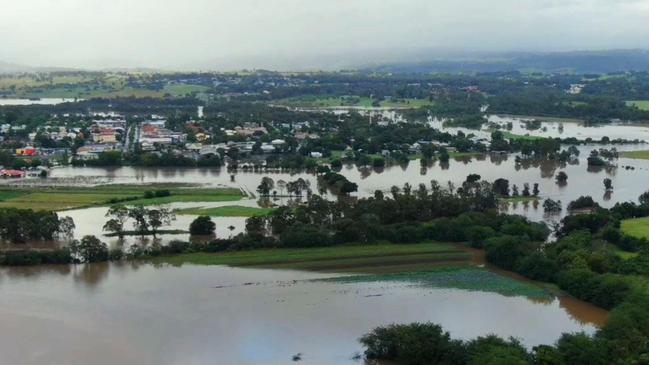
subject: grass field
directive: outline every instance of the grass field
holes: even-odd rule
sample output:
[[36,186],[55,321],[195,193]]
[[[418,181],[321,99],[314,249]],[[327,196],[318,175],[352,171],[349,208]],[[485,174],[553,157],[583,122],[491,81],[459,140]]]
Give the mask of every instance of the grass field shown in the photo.
[[[59,188],[0,188],[0,208],[6,207],[25,208],[37,210],[61,210],[113,204],[116,200],[142,197],[140,199],[125,201],[124,204],[141,204],[145,205],[164,204],[174,202],[198,202],[235,201],[242,198],[241,192],[237,189],[227,188],[218,188],[206,189],[166,184],[159,184],[155,185],[109,185],[94,187],[75,188],[71,187]],[[171,196],[144,199],[144,191],[167,190],[171,191]]]
[[649,100],[634,100],[630,101],[627,101],[625,102],[627,106],[634,106],[641,110],[649,110]]
[[426,287],[445,288],[451,288],[475,291],[493,292],[508,296],[524,296],[540,298],[551,298],[550,292],[529,282],[521,281],[492,272],[482,268],[466,267],[437,267],[427,271],[386,274],[348,276],[317,280],[319,281],[343,283],[383,282],[390,281],[413,283]]
[[30,75],[17,76],[0,76],[0,91],[7,93],[10,97],[23,98],[81,98],[85,99],[99,97],[151,97],[160,98],[166,95],[177,96],[182,96],[209,90],[206,86],[178,83],[169,83],[160,90],[149,89],[144,87],[138,87],[128,86],[128,77],[122,74],[109,74],[101,76],[86,75],[82,76],[67,75],[48,77],[42,77]]
[[621,221],[621,228],[622,232],[631,236],[642,238],[649,238],[649,217],[643,217],[645,218],[627,219]]
[[275,209],[271,208],[249,207],[234,205],[230,206],[225,206],[213,208],[190,208],[177,210],[176,213],[182,215],[199,215],[217,217],[241,217],[262,216],[267,215]]
[[545,137],[526,135],[522,135],[514,134],[509,132],[503,131],[503,136],[505,139],[514,140],[532,141],[536,140],[545,139]]
[[621,157],[635,159],[649,159],[649,150],[645,150],[641,151],[627,151],[619,152],[619,156]]
[[456,245],[434,242],[416,244],[400,245],[390,244],[352,245],[312,248],[286,249],[273,249],[218,253],[194,253],[157,258],[153,261],[178,265],[185,264],[246,266],[322,271],[353,272],[392,272],[422,270],[429,268],[431,264],[442,264],[465,265],[470,264],[473,256]]
[[183,84],[173,83],[175,84],[169,84],[164,87],[164,91],[174,96],[181,96],[188,95],[194,93],[198,93],[206,91],[210,89],[208,87],[199,85]]
[[[364,107],[368,108],[373,106],[373,100],[368,97],[346,96],[337,97],[335,96],[322,96],[308,95],[284,99],[273,102],[273,104],[282,105],[293,107],[314,108],[354,107]],[[379,103],[379,107],[392,108],[418,108],[432,105],[434,103],[425,99],[410,99],[402,99],[384,100]]]

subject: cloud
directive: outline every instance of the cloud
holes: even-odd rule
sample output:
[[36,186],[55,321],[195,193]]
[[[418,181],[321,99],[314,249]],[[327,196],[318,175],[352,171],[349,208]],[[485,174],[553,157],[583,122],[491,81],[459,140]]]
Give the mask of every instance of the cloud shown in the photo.
[[645,24],[649,16],[649,2],[637,0],[382,0],[91,0],[0,0],[0,57],[4,61],[34,65],[86,67],[153,67],[175,69],[234,69],[250,67],[281,68],[316,68],[349,65],[362,61],[414,57],[424,50],[489,51],[530,50],[546,51],[557,50],[617,48],[649,48],[649,28]]

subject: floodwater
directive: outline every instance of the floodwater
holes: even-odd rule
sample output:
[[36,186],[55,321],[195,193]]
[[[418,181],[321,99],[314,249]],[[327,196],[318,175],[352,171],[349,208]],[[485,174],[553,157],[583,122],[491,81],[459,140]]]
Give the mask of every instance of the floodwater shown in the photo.
[[489,122],[493,122],[502,126],[511,121],[513,129],[508,132],[519,135],[526,135],[557,138],[555,137],[564,138],[574,137],[581,140],[589,138],[595,140],[599,140],[603,137],[608,137],[612,140],[617,139],[621,139],[649,141],[649,127],[645,126],[619,123],[592,125],[586,126],[583,122],[575,121],[562,122],[546,121],[542,122],[540,128],[532,130],[527,129],[524,122],[534,120],[534,117],[521,117],[492,115],[488,117]]
[[[378,325],[429,321],[439,323],[455,337],[467,339],[491,333],[519,338],[527,346],[552,343],[564,332],[584,331],[591,334],[606,320],[607,312],[569,297],[540,300],[518,296],[509,297],[494,293],[434,288],[403,282],[362,282],[348,283],[309,280],[342,275],[295,271],[187,265],[180,267],[129,262],[70,266],[47,266],[23,268],[0,268],[0,351],[3,363],[22,365],[49,364],[260,364],[287,364],[299,352],[305,364],[359,364],[353,358],[362,351],[357,339]],[[347,165],[340,172],[359,186],[358,197],[370,196],[377,190],[387,191],[394,185],[452,181],[457,186],[472,172],[489,181],[503,177],[518,185],[539,183],[542,198],[561,199],[564,204],[582,195],[591,195],[606,208],[619,201],[634,200],[649,187],[649,161],[618,159],[619,168],[589,169],[585,160],[591,149],[604,146],[582,146],[579,161],[562,165],[549,161],[517,165],[514,156],[486,156],[470,159],[452,159],[448,165],[436,163],[422,167],[418,160],[406,166],[393,166],[378,170]],[[25,184],[93,185],[107,183],[193,183],[211,186],[232,186],[253,192],[263,176],[290,181],[301,177],[311,182],[314,193],[318,191],[316,177],[311,174],[237,172],[234,177],[224,169],[192,169],[123,167],[110,169],[62,167],[53,169],[49,179],[24,180]],[[72,217],[76,224],[75,236],[98,235],[105,221],[106,206],[60,212]],[[214,218],[218,237],[226,237],[243,231],[245,218]],[[509,205],[508,211],[525,215],[535,220],[554,220],[560,216],[545,216],[540,203]],[[641,127],[616,126],[605,132],[610,138],[643,139]],[[255,198],[235,202],[213,203],[173,203],[171,209],[228,205],[257,206]],[[179,216],[168,229],[187,229],[194,216]],[[566,122],[562,133],[585,133],[578,138],[601,138],[586,128],[572,130]],[[564,170],[569,176],[567,186],[556,186],[554,174]],[[102,236],[112,246],[139,242],[135,236],[123,242]],[[614,192],[606,195],[602,181],[607,177],[613,180]],[[188,235],[164,235],[161,240],[188,239]],[[618,149],[648,149],[649,145],[623,145]]]
[[492,333],[519,338],[527,347],[555,341],[564,332],[584,331],[592,334],[606,312],[589,309],[584,317],[574,303],[555,298],[543,301],[484,292],[433,288],[411,283],[390,282],[350,283],[307,281],[341,275],[294,271],[186,265],[178,267],[133,263],[105,263],[73,266],[13,268],[0,268],[0,351],[4,363],[16,365],[57,364],[139,364],[288,364],[293,356],[300,353],[304,364],[359,364],[353,358],[363,350],[356,339],[376,326],[417,321],[439,323],[455,337],[467,339]]
[[[492,181],[503,177],[510,181],[510,186],[516,184],[521,191],[525,183],[539,185],[541,199],[550,198],[563,201],[564,210],[561,215],[545,215],[542,206],[542,201],[512,204],[506,209],[511,213],[522,214],[535,221],[554,221],[567,214],[566,207],[569,202],[583,195],[590,195],[603,207],[611,207],[617,202],[636,201],[639,195],[649,189],[649,160],[642,160],[621,158],[614,162],[618,168],[592,168],[587,166],[586,159],[590,151],[602,146],[579,146],[581,154],[577,162],[562,164],[552,161],[517,164],[514,155],[506,156],[487,155],[475,158],[454,158],[446,165],[436,162],[423,168],[418,160],[412,161],[406,166],[392,166],[381,169],[363,168],[353,165],[344,165],[340,173],[359,185],[359,190],[355,195],[361,197],[372,196],[376,190],[388,191],[392,185],[401,186],[407,182],[416,187],[420,182],[429,186],[431,179],[445,184],[449,181],[458,186],[465,180],[467,175],[477,172],[485,181]],[[165,182],[205,184],[211,186],[228,186],[239,187],[246,191],[254,192],[262,177],[268,176],[276,180],[291,181],[301,177],[310,182],[314,192],[318,192],[316,175],[307,173],[251,172],[237,172],[232,182],[231,175],[224,169],[188,169],[123,167],[114,169],[65,167],[52,169],[51,179],[35,181],[83,184],[114,183],[161,183]],[[105,208],[90,208],[79,211],[69,211],[75,220],[91,223],[86,231],[93,232],[104,223]],[[242,229],[244,220],[236,218],[216,218],[218,234],[227,236],[230,232],[222,229],[231,225],[237,227],[236,234]],[[187,229],[191,216],[179,217],[172,229]],[[568,176],[568,183],[564,186],[557,185],[554,178],[559,171],[564,171]],[[649,148],[649,145],[618,145],[619,150]],[[611,178],[614,189],[611,193],[606,192],[603,183],[604,178]],[[256,205],[255,201],[229,202],[222,205]],[[215,206],[209,203],[185,203],[182,207]],[[78,224],[80,230],[87,229]],[[630,165],[634,169],[625,169]],[[335,198],[327,193],[328,198]]]
[[80,99],[66,98],[51,98],[29,99],[20,99],[4,98],[0,98],[0,105],[4,106],[5,105],[35,105],[33,104],[42,105],[54,105],[67,102],[75,102]]

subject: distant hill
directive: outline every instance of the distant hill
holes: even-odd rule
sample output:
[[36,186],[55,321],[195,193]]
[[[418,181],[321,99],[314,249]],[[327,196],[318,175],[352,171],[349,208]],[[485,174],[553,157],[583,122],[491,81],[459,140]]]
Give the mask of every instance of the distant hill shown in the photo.
[[46,72],[69,71],[74,71],[76,70],[71,68],[57,67],[35,67],[17,64],[4,62],[0,61],[0,74],[28,73]]
[[27,72],[35,71],[34,70],[34,69],[30,67],[21,65],[4,62],[0,61],[0,74]]
[[496,72],[519,71],[562,72],[587,73],[605,73],[629,71],[649,71],[649,50],[609,50],[607,51],[582,51],[547,53],[524,53],[480,54],[449,57],[432,57],[428,59],[415,62],[400,62],[390,63],[364,68],[369,71],[402,73],[457,72]]

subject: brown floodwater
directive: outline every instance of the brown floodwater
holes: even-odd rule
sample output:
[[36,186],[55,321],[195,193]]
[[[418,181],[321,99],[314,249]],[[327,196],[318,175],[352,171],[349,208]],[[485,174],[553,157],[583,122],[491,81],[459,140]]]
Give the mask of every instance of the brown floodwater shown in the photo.
[[[566,212],[567,203],[583,195],[591,195],[602,207],[612,207],[616,202],[637,201],[637,197],[649,188],[649,160],[636,160],[620,158],[617,162],[619,168],[593,169],[587,167],[586,158],[590,150],[599,146],[581,146],[582,155],[574,164],[560,164],[550,161],[516,165],[514,156],[485,156],[469,159],[452,159],[448,165],[434,163],[422,168],[419,161],[412,161],[408,166],[393,166],[378,170],[350,165],[343,166],[341,173],[359,185],[359,191],[354,195],[362,197],[373,195],[376,190],[388,191],[392,185],[401,186],[407,182],[416,187],[420,183],[428,185],[433,178],[443,184],[449,181],[459,186],[469,173],[478,173],[484,180],[491,181],[503,177],[522,188],[524,183],[539,184],[541,199],[550,198],[563,201],[564,211],[557,215],[544,213],[541,201],[510,204],[504,208],[510,213],[523,215],[535,221],[558,221]],[[214,186],[234,186],[253,192],[263,176],[269,176],[276,180],[290,181],[300,177],[310,181],[314,191],[317,191],[317,179],[313,174],[301,173],[294,174],[273,172],[266,173],[240,172],[236,174],[234,182],[230,181],[230,174],[223,169],[176,169],[124,167],[113,169],[65,167],[52,170],[52,181],[86,181],[110,183],[161,183],[166,182],[206,184]],[[77,226],[76,232],[77,238],[86,234],[96,234],[106,221],[105,215],[106,207],[65,211],[60,214],[72,216]],[[242,232],[245,226],[245,217],[219,217],[214,219],[217,229],[217,236],[224,237]],[[175,203],[172,208],[201,207],[210,207],[233,204],[251,206],[259,205],[255,200],[249,199],[238,202],[214,203]],[[195,216],[178,216],[171,226],[163,228],[186,230]],[[568,183],[564,186],[556,185],[554,177],[560,170],[568,174]],[[610,178],[614,187],[613,192],[606,194],[603,183],[604,178]],[[189,239],[188,235],[165,236],[162,240],[177,239]],[[626,149],[649,148],[644,145],[617,146]],[[136,242],[140,239],[132,236],[127,242]],[[273,203],[285,204],[287,199],[281,199]],[[633,170],[620,167],[633,166]],[[236,228],[231,231],[227,228],[231,226]],[[116,239],[105,239],[116,243]],[[335,198],[327,194],[330,199]]]
[[491,333],[519,338],[527,347],[555,341],[563,332],[585,331],[592,334],[596,329],[600,319],[583,316],[584,308],[561,298],[540,301],[518,296],[509,297],[494,293],[425,287],[417,284],[397,282],[372,282],[346,283],[310,281],[340,275],[295,271],[186,265],[179,267],[134,263],[114,263],[72,266],[54,266],[0,269],[0,349],[4,363],[17,365],[54,364],[139,364],[288,364],[294,354],[301,353],[304,364],[358,364],[353,358],[363,350],[357,341],[360,336],[378,325],[424,321],[439,323],[455,337],[466,339]]

